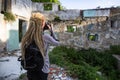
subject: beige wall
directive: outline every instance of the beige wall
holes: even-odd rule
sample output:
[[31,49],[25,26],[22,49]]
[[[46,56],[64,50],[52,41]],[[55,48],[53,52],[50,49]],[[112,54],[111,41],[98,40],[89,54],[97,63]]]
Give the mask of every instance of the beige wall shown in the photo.
[[7,36],[6,38],[7,34],[6,32],[7,30],[4,19],[4,15],[2,14],[0,14],[0,40],[4,42],[7,40]]
[[7,28],[5,24],[4,17],[1,13],[0,16],[0,51],[4,50],[2,49],[6,47],[7,35]]

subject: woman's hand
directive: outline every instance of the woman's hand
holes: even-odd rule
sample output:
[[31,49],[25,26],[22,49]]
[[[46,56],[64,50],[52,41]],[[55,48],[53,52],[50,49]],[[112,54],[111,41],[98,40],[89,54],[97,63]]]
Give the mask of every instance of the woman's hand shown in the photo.
[[54,30],[53,29],[53,24],[49,24],[51,25],[47,25],[50,31]]

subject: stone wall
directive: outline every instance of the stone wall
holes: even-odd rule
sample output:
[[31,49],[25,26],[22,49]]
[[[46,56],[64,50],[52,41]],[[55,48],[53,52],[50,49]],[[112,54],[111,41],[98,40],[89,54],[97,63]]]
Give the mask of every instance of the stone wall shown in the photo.
[[80,18],[80,10],[62,10],[60,11],[48,12],[49,11],[45,12],[46,11],[42,12],[49,20],[54,20],[55,17],[59,17],[60,20],[75,20]]
[[111,16],[113,16],[115,14],[120,14],[120,8],[111,8]]
[[64,11],[60,11],[56,12],[56,16],[59,16],[61,20],[73,20],[77,19],[80,15],[80,10],[62,10]]
[[32,11],[40,11],[40,12],[44,10],[43,5],[42,3],[33,2],[32,5]]
[[54,30],[57,32],[59,32],[59,36],[58,34],[59,39],[65,43],[75,47],[78,48],[86,48],[86,49],[90,47],[92,48],[103,49],[109,48],[110,45],[119,45],[120,43],[120,15],[115,15],[117,16],[109,17],[110,18],[104,17],[89,18],[85,18],[85,20],[80,23],[82,24],[76,24],[77,28],[77,31],[75,32],[66,32],[66,29],[67,25],[76,25],[74,24],[70,24],[75,22],[74,21],[70,22],[71,21],[62,22],[57,23],[59,24],[53,23],[55,24],[54,26]]

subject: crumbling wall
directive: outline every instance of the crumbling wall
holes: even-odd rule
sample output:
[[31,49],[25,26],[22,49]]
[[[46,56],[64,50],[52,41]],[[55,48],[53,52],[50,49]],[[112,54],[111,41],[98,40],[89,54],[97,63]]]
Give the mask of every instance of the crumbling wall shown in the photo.
[[64,11],[60,11],[56,12],[56,16],[59,16],[61,20],[73,20],[77,19],[80,15],[80,10],[62,10]]
[[114,14],[120,14],[120,8],[111,8],[111,15],[109,16],[114,16]]
[[102,17],[90,18],[86,18],[80,23],[82,24],[76,24],[77,28],[77,31],[75,32],[66,32],[66,26],[69,25],[73,25],[70,23],[74,23],[74,21],[70,21],[60,22],[57,24],[53,23],[55,24],[54,29],[55,30],[58,32],[61,32],[58,35],[59,39],[65,43],[66,44],[68,44],[76,48],[87,48],[85,49],[92,47],[90,48],[103,49],[109,48],[110,45],[119,45],[120,43],[120,15],[116,15],[118,16],[108,17],[110,18],[106,17]]
[[51,21],[52,19],[52,21],[57,17],[61,20],[69,20],[67,21],[75,20],[80,18],[80,10],[62,10],[60,11],[53,11],[55,12],[49,11],[44,11],[40,13],[43,13],[47,18],[47,19]]

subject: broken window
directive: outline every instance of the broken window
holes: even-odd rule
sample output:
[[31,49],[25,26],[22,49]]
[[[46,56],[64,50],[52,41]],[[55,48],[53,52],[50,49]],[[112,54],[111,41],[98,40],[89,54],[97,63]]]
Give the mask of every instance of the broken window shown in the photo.
[[113,28],[117,27],[117,21],[115,20],[116,21],[111,21],[111,28]]
[[98,41],[98,34],[87,33],[89,34],[87,36],[89,41]]
[[47,11],[52,10],[52,4],[48,3],[50,4],[44,4],[44,10]]
[[72,25],[68,25],[67,28],[67,32],[75,32],[77,30],[77,26]]

